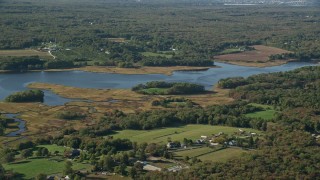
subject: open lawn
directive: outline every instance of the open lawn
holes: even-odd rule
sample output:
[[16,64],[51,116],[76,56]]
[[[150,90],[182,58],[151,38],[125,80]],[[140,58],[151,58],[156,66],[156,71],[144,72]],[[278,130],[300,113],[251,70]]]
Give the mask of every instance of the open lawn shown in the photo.
[[265,111],[260,111],[252,113],[246,114],[247,117],[257,118],[261,118],[267,120],[272,120],[275,116],[276,111],[274,110],[263,110]]
[[[113,134],[113,138],[126,138],[139,143],[144,142],[152,143],[150,142],[159,143],[167,143],[168,138],[171,138],[172,141],[178,140],[181,141],[185,138],[191,139],[195,140],[200,138],[201,135],[206,135],[208,136],[222,132],[226,134],[233,134],[234,132],[238,132],[239,128],[223,126],[200,125],[185,125],[187,126],[173,127],[165,128],[150,130],[127,130],[119,131],[115,134]],[[246,131],[256,132],[257,133],[261,133],[258,131],[253,129],[245,128],[240,128]]]
[[278,112],[271,106],[259,104],[251,103],[251,105],[259,107],[261,107],[265,110],[246,114],[247,117],[257,118],[261,118],[267,120],[271,120],[275,117],[275,113]]
[[180,151],[174,153],[176,156],[180,158],[181,157],[186,157],[184,156],[193,157],[200,157],[200,156],[211,152],[216,151],[216,149],[208,147],[201,147],[199,148],[190,149],[186,150]]
[[18,57],[25,56],[38,56],[42,58],[46,58],[49,59],[47,58],[53,59],[53,56],[52,56],[47,52],[38,51],[30,49],[22,49],[20,50],[0,50],[0,57],[10,56],[14,57],[14,56]]
[[[65,161],[60,162],[54,161],[44,158],[34,158],[32,159],[27,159],[23,161],[13,163],[5,164],[3,165],[6,170],[12,170],[15,172],[25,175],[24,179],[25,178],[28,179],[34,177],[39,174],[42,173],[50,175],[51,174],[62,173],[63,170],[65,165]],[[71,167],[75,170],[86,169],[90,169],[91,167],[90,165],[86,164],[74,163],[73,161],[73,166]]]
[[52,154],[57,151],[58,151],[60,155],[62,155],[64,151],[69,149],[71,148],[55,145],[57,144],[52,144],[54,145],[40,145],[36,147],[44,147],[48,149],[51,154]]
[[254,66],[260,67],[269,66],[274,66],[282,64],[289,62],[285,60],[281,60],[269,61],[269,56],[279,54],[290,53],[290,51],[288,51],[278,48],[260,45],[254,45],[256,46],[252,46],[256,49],[251,51],[246,51],[238,53],[234,53],[233,50],[230,50],[230,53],[221,55],[215,56],[215,59],[218,61],[227,62],[233,64],[241,65]]
[[233,158],[241,156],[243,153],[247,153],[251,151],[240,149],[242,148],[226,148],[228,149],[224,149],[220,150],[210,153],[197,157],[199,159],[203,161],[209,160],[215,162],[225,162],[230,159]]
[[168,58],[172,58],[172,55],[171,54],[159,53],[147,52],[143,52],[142,55],[148,57],[159,57],[157,56]]
[[224,149],[212,148],[206,147],[202,147],[200,148],[190,149],[182,151],[177,152],[173,153],[175,154],[175,158],[182,159],[187,156],[190,158],[195,157],[203,161],[210,160],[208,161],[219,162],[224,162],[232,158],[241,156],[241,154],[249,152],[249,151],[241,149],[242,148],[232,148],[234,147]]

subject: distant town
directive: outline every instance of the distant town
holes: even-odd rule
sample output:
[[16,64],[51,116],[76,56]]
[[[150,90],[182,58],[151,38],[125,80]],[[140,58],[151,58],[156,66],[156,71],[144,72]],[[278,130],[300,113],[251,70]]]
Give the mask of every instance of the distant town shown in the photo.
[[316,4],[316,1],[310,0],[222,0],[225,5],[281,5],[298,6],[304,6]]

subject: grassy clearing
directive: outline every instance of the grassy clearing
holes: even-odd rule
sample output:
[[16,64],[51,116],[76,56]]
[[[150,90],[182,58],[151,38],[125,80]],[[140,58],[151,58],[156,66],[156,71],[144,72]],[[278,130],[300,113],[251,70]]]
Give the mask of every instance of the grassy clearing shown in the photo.
[[264,110],[266,111],[262,111],[251,113],[245,115],[248,117],[257,118],[261,118],[267,120],[272,120],[275,116],[276,111],[274,110]]
[[[187,125],[185,126],[165,128],[152,130],[127,130],[119,131],[115,134],[112,136],[115,138],[126,138],[139,143],[145,142],[152,143],[150,142],[159,143],[167,143],[168,138],[171,138],[172,141],[176,140],[181,141],[185,138],[192,139],[194,140],[200,138],[201,135],[207,135],[216,134],[220,132],[224,132],[226,134],[233,134],[234,132],[238,132],[239,128],[223,126],[198,125]],[[260,133],[259,131],[247,128],[240,128],[246,131],[257,132],[255,133]]]
[[255,50],[249,51],[245,51],[237,53],[232,53],[233,50],[227,50],[231,52],[229,53],[224,53],[215,57],[216,61],[227,62],[233,64],[246,66],[261,67],[271,66],[275,66],[287,63],[289,61],[287,60],[280,60],[270,61],[269,58],[270,55],[281,54],[287,53],[291,53],[290,51],[282,50],[284,49],[277,48],[261,45],[257,45],[253,46]]
[[[39,174],[42,173],[50,175],[50,174],[61,173],[63,170],[65,165],[65,161],[59,162],[58,162],[43,158],[37,158],[33,159],[27,159],[23,161],[7,164],[3,165],[6,170],[12,170],[15,172],[25,175],[26,176],[24,178],[28,179],[34,177]],[[75,170],[86,169],[90,169],[90,165],[86,164],[74,163],[73,161],[73,167],[71,167]]]
[[176,164],[173,163],[168,161],[163,162],[162,160],[162,162],[158,162],[156,163],[150,162],[149,164],[153,165],[157,167],[159,167],[163,169],[165,168],[169,168],[176,165]]
[[251,105],[263,108],[265,110],[256,112],[246,114],[247,117],[257,118],[261,118],[267,120],[271,120],[275,117],[275,113],[277,112],[272,106],[259,104],[253,103],[249,104]]
[[7,56],[17,57],[26,56],[38,56],[42,58],[47,58],[48,60],[48,58],[52,59],[53,57],[47,52],[43,52],[30,49],[22,49],[20,50],[0,50],[0,56],[4,57]]
[[52,145],[40,145],[37,147],[43,147],[47,148],[50,153],[52,154],[56,151],[58,151],[60,155],[62,155],[64,151],[69,149],[71,149],[66,147],[60,146],[54,144]]
[[225,162],[230,159],[233,158],[241,156],[244,153],[248,153],[249,151],[238,148],[226,148],[228,149],[224,149],[207,154],[203,155],[204,156],[200,156],[197,158],[203,161],[209,160],[215,162]]
[[158,56],[168,58],[172,58],[172,55],[171,54],[161,53],[146,52],[144,52],[140,53],[144,56],[149,57],[160,57]]
[[209,153],[215,151],[215,149],[207,147],[200,147],[202,148],[198,148],[187,150],[176,152],[175,153],[176,156],[183,157],[187,157],[185,156],[192,157],[200,157],[201,155]]
[[175,153],[176,158],[181,159],[182,159],[187,156],[190,158],[195,157],[203,161],[210,160],[208,161],[219,162],[224,162],[232,158],[241,156],[243,153],[247,153],[249,151],[238,148],[229,148],[218,150],[220,149],[206,147],[203,147],[199,148],[182,151],[176,152]]

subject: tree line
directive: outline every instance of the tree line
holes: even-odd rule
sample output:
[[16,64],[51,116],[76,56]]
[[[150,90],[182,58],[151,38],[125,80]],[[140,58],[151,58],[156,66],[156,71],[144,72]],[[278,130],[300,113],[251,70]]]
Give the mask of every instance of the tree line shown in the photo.
[[186,94],[196,94],[205,92],[205,89],[203,85],[201,85],[190,83],[171,82],[157,81],[151,81],[153,82],[148,82],[145,84],[139,84],[133,87],[132,86],[132,91],[134,91],[143,94],[163,95],[167,95]]
[[44,100],[44,92],[40,90],[27,90],[25,91],[17,92],[10,95],[5,98],[5,101],[8,102],[39,102],[43,102]]

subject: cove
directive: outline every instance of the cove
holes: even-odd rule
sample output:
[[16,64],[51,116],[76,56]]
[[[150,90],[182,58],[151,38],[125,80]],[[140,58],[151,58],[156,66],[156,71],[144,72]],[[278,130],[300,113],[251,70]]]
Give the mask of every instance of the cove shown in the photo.
[[[292,70],[300,67],[314,65],[306,62],[292,62],[283,65],[277,66],[260,68],[256,67],[248,67],[215,62],[217,63],[214,63],[222,68],[211,68],[205,71],[176,71],[170,76],[159,74],[139,74],[139,75],[103,73],[98,73],[79,71],[46,72],[32,72],[8,74],[0,74],[0,100],[3,100],[7,96],[15,92],[25,90],[28,84],[34,82],[50,83],[83,88],[130,88],[140,83],[145,83],[149,81],[161,80],[171,82],[185,82],[196,83],[204,85],[207,89],[211,89],[213,85],[223,78],[233,77],[238,76],[247,77],[251,75]],[[48,105],[62,105],[67,102],[75,101],[72,99],[63,98],[49,91],[45,91],[45,96],[44,103]]]

